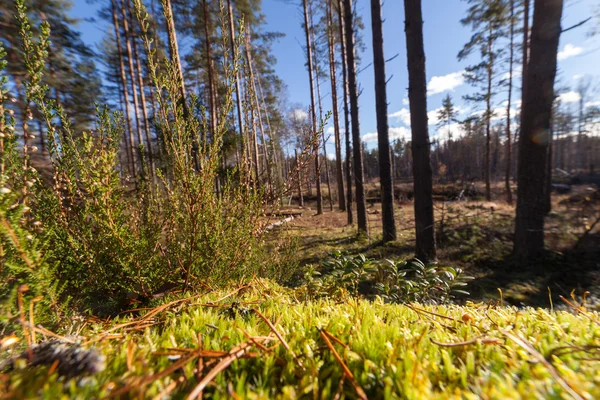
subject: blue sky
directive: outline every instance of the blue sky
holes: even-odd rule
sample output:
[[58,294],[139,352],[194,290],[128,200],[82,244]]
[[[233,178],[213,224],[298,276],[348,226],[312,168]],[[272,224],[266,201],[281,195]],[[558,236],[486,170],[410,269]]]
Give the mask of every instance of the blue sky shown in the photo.
[[[452,95],[456,104],[465,115],[473,111],[472,106],[464,103],[461,97],[474,90],[462,82],[461,71],[469,64],[469,60],[458,62],[456,55],[471,36],[470,28],[461,26],[460,20],[465,14],[467,3],[460,0],[423,0],[424,28],[429,95],[428,100],[428,110],[433,111],[440,107],[443,98],[448,92]],[[300,45],[304,40],[300,7],[278,0],[263,0],[263,11],[266,16],[268,30],[285,33],[285,37],[273,46],[274,54],[278,60],[276,70],[287,86],[288,103],[308,104],[310,100],[307,71],[304,66],[305,56]],[[410,136],[408,121],[406,52],[405,47],[403,2],[399,0],[387,0],[383,2],[384,28],[384,42],[386,57],[399,56],[386,64],[387,78],[392,77],[388,84],[388,94],[391,134],[392,138]],[[591,21],[581,27],[564,33],[561,39],[559,59],[559,86],[575,89],[580,79],[590,79],[596,84],[600,83],[600,35],[591,38],[587,35],[596,21]],[[373,68],[367,68],[358,76],[361,89],[360,109],[361,135],[369,147],[376,147],[376,129]],[[566,0],[563,22],[563,28],[571,26],[589,17],[597,4],[597,0]],[[362,56],[364,65],[368,64],[372,58],[369,0],[358,0],[357,7],[365,22],[364,41],[367,46]],[[92,46],[100,41],[107,27],[101,22],[81,22],[79,26],[85,41]],[[85,0],[74,0],[73,16],[84,19],[96,16],[96,6],[88,4]],[[321,86],[325,109],[331,109],[329,82]],[[568,93],[563,96],[563,103],[576,105],[577,94]],[[586,101],[592,103],[600,100],[596,89]],[[501,107],[505,96],[502,92],[496,99],[496,106]],[[436,128],[432,124],[430,135],[437,135]],[[430,123],[434,123],[435,111],[430,116]]]

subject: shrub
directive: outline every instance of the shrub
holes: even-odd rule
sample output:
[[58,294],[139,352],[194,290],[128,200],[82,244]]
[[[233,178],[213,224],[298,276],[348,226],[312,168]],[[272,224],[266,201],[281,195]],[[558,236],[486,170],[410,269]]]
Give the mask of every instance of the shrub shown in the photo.
[[[258,182],[250,178],[244,162],[222,175],[223,138],[228,128],[237,59],[224,61],[227,93],[224,98],[217,130],[210,133],[203,108],[195,97],[185,98],[173,63],[159,60],[148,37],[146,15],[141,2],[136,2],[137,16],[141,21],[158,108],[155,126],[160,144],[160,161],[156,167],[147,165],[142,144],[137,150],[134,164],[140,174],[132,176],[119,158],[119,144],[126,133],[123,116],[98,105],[96,129],[88,132],[75,132],[63,108],[47,96],[48,88],[41,83],[47,55],[49,27],[45,22],[40,28],[40,37],[34,40],[23,2],[16,0],[23,41],[23,54],[28,73],[27,104],[34,103],[45,122],[54,183],[49,187],[38,184],[31,188],[36,173],[27,164],[27,141],[23,148],[23,156],[19,155],[14,137],[7,141],[2,157],[11,168],[12,181],[1,186],[8,190],[16,182],[27,182],[17,199],[1,193],[0,210],[3,222],[10,215],[11,232],[28,238],[27,221],[36,221],[36,229],[26,247],[9,238],[11,233],[1,232],[12,244],[9,255],[12,263],[22,269],[26,262],[19,249],[33,252],[32,264],[36,268],[43,264],[57,266],[44,276],[47,285],[64,287],[63,298],[73,296],[76,305],[98,312],[115,312],[133,302],[147,302],[158,292],[174,288],[189,290],[205,285],[216,286],[258,275],[280,280],[289,278],[282,265],[291,259],[286,255],[270,257],[262,237],[265,194]],[[11,278],[16,283],[30,283],[32,276],[16,272],[12,266]],[[14,127],[3,120],[2,131]],[[225,37],[224,48],[229,48]]]

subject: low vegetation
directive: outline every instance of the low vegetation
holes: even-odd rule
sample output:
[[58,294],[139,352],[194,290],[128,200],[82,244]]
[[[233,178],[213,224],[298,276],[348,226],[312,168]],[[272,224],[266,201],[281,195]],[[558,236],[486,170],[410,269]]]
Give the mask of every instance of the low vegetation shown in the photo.
[[600,332],[600,315],[578,307],[579,316],[569,312],[527,308],[503,307],[498,304],[470,303],[464,306],[449,305],[425,306],[412,303],[397,305],[386,303],[380,298],[368,301],[350,296],[345,290],[333,297],[307,301],[301,300],[304,289],[292,290],[283,288],[264,280],[253,280],[245,286],[211,291],[190,297],[172,298],[153,309],[141,310],[110,321],[76,322],[67,329],[69,340],[99,349],[105,359],[105,370],[91,377],[69,380],[59,379],[55,365],[30,369],[18,362],[8,378],[0,380],[0,391],[10,398],[184,398],[188,395],[202,393],[209,398],[403,398],[407,399],[490,398],[566,398],[591,399],[600,397],[598,339]]

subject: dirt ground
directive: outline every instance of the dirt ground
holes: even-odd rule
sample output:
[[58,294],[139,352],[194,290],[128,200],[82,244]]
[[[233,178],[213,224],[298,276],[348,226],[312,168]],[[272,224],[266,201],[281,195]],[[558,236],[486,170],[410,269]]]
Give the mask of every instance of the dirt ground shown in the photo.
[[[573,289],[580,297],[586,290],[591,292],[589,299],[600,299],[600,224],[589,230],[600,215],[600,193],[596,187],[575,186],[570,194],[553,195],[552,210],[546,221],[546,241],[548,252],[536,265],[515,265],[511,257],[514,227],[515,208],[504,201],[502,185],[494,186],[493,203],[479,200],[480,187],[475,187],[474,196],[460,201],[452,200],[448,194],[454,191],[447,185],[434,189],[434,196],[441,199],[434,203],[439,264],[462,268],[467,274],[476,278],[469,289],[472,300],[498,299],[501,288],[503,299],[516,305],[549,305],[551,297],[560,303],[558,295],[569,296]],[[316,215],[316,205],[309,200],[302,209],[297,206],[283,207],[288,210],[302,211],[302,215],[274,230],[271,235],[293,235],[299,238],[299,255],[301,265],[319,265],[333,251],[341,251],[350,254],[362,253],[376,259],[408,259],[414,255],[414,214],[412,201],[403,196],[396,196],[395,212],[398,235],[397,241],[381,245],[381,207],[379,203],[367,205],[369,237],[358,237],[356,225],[347,225],[347,214],[336,209],[330,211],[328,201],[324,201],[324,214]]]

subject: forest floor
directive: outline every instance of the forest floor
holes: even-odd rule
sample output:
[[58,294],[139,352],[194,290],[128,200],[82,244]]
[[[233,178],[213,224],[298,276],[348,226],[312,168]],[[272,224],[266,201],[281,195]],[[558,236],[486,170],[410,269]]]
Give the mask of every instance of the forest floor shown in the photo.
[[[13,399],[198,399],[458,399],[597,399],[600,395],[599,361],[600,314],[575,306],[569,311],[508,307],[483,303],[437,306],[414,304],[393,304],[344,296],[313,300],[305,290],[284,288],[266,280],[254,279],[243,285],[179,298],[170,296],[154,308],[138,310],[111,320],[73,320],[62,345],[55,345],[54,352],[32,350],[38,368],[27,368],[27,350],[11,349],[9,336],[2,344],[8,355],[22,355],[11,370],[0,372],[0,398]],[[93,370],[92,376],[81,377],[83,372]],[[77,377],[68,380],[58,374]]]
[[[501,289],[505,300],[516,305],[550,306],[550,292],[554,301],[560,302],[558,295],[569,296],[573,289],[579,297],[587,290],[592,292],[588,299],[600,300],[600,224],[589,230],[600,215],[600,194],[598,190],[585,185],[575,186],[570,194],[552,195],[552,211],[546,219],[546,241],[549,252],[538,264],[525,268],[515,265],[511,258],[514,229],[515,207],[508,205],[504,199],[502,187],[498,184],[493,191],[494,202],[468,199],[463,201],[436,201],[434,206],[439,265],[464,269],[465,274],[476,277],[469,288],[473,300],[499,298]],[[356,227],[347,225],[347,214],[338,210],[330,211],[328,201],[324,201],[325,213],[316,216],[316,205],[309,201],[302,210],[293,206],[285,208],[302,211],[302,215],[274,231],[275,235],[288,234],[299,238],[299,254],[301,266],[318,265],[334,251],[340,251],[351,255],[362,254],[375,259],[410,259],[414,253],[414,210],[412,201],[406,200],[395,203],[395,211],[398,240],[382,245],[381,203],[367,204],[369,237],[358,237]],[[434,188],[434,193],[448,191],[446,186]]]

